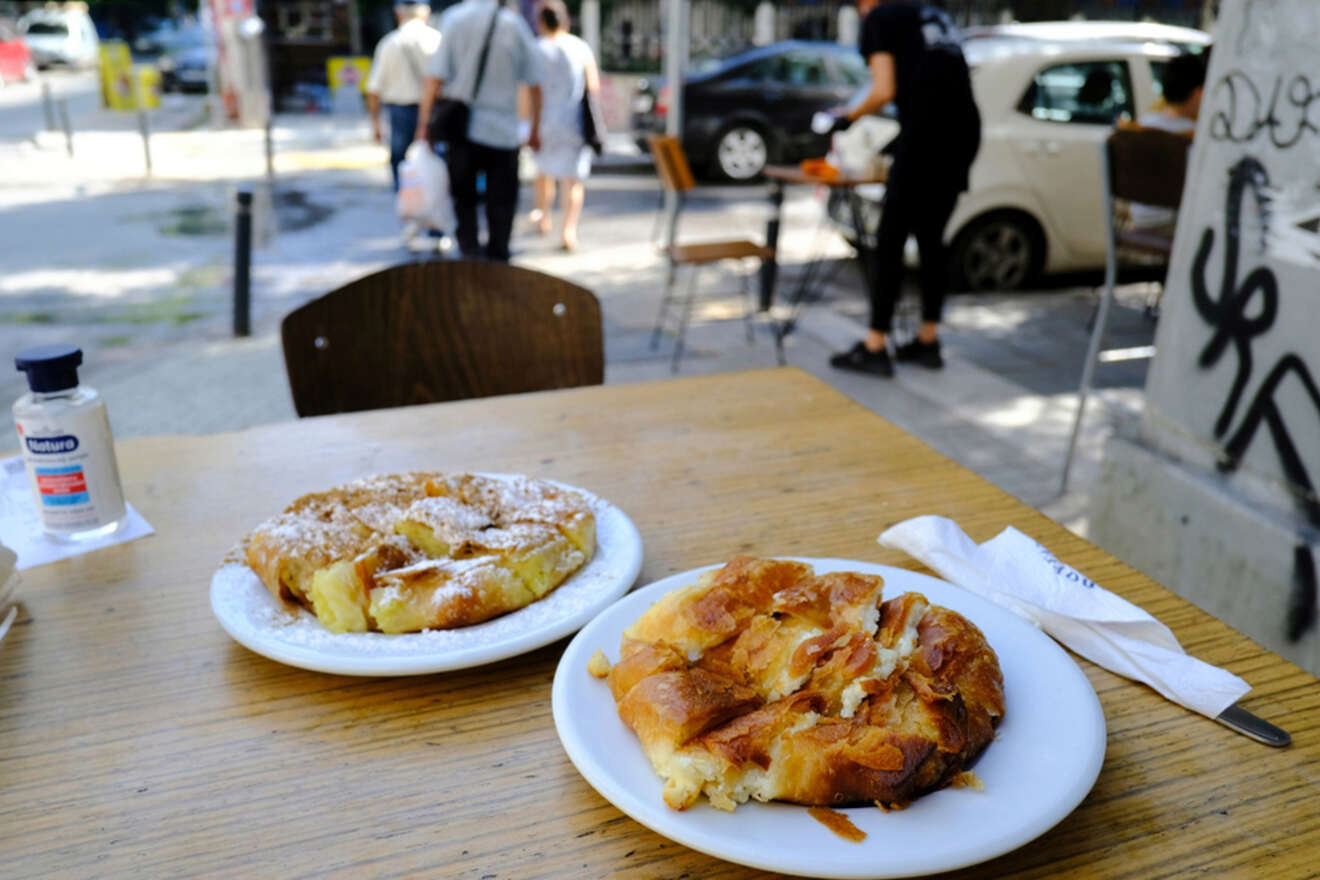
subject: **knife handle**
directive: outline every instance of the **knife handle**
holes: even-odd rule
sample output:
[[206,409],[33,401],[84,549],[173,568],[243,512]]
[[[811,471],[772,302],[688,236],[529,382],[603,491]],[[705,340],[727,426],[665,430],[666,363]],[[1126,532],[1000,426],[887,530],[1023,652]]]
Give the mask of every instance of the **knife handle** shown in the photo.
[[1243,709],[1238,704],[1233,704],[1216,717],[1216,721],[1252,739],[1273,747],[1287,747],[1291,742],[1291,737],[1287,732]]

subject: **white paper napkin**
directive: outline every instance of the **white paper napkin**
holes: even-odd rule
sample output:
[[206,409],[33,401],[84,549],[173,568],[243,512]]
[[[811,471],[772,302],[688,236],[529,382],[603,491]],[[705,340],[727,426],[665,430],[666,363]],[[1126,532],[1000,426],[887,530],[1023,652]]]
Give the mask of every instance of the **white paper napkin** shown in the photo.
[[937,516],[923,516],[900,522],[878,537],[880,545],[902,550],[938,573],[944,579],[1013,611],[1080,655],[1124,677],[1144,682],[1168,699],[1213,719],[1250,690],[1250,686],[1238,676],[1185,654],[1171,630],[1139,607],[1104,589],[1054,557],[1044,546],[1012,527],[978,546],[952,520]]
[[52,540],[44,533],[21,457],[0,458],[0,536],[18,556],[17,569],[22,570],[154,534],[154,528],[128,503],[124,525],[114,534],[75,543]]
[[16,568],[17,556],[14,551],[0,544],[0,641],[7,634],[17,614],[17,607],[14,603],[17,585],[19,578]]

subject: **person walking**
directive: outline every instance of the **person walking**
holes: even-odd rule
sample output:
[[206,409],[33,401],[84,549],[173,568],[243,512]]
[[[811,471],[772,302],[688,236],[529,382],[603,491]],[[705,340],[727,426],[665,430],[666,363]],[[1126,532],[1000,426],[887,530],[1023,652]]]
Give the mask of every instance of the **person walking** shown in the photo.
[[395,192],[399,190],[399,167],[416,131],[427,62],[441,45],[441,33],[429,25],[430,7],[425,3],[408,0],[398,0],[394,8],[398,27],[383,37],[376,47],[366,87],[367,105],[375,141],[383,142],[381,108],[385,110],[390,129],[389,158]]
[[[540,147],[541,83],[540,53],[530,29],[517,12],[503,8],[497,0],[464,0],[443,13],[440,24],[444,39],[428,65],[415,138],[429,141],[427,126],[432,105],[441,95],[463,100],[471,110],[465,137],[448,142],[447,159],[457,222],[457,239],[463,255],[507,262],[513,221],[517,210],[519,134],[517,100],[519,84],[527,84],[531,107],[531,123],[527,144],[534,150]],[[484,250],[480,247],[477,214],[477,177],[485,173],[485,208],[488,238]]]
[[538,10],[539,47],[542,58],[542,88],[543,96],[541,146],[534,155],[538,173],[535,182],[536,206],[529,218],[543,236],[549,234],[557,179],[564,213],[561,243],[563,250],[572,251],[577,247],[577,229],[585,194],[584,182],[591,172],[592,151],[585,141],[583,128],[584,98],[588,93],[598,97],[600,87],[598,66],[589,44],[569,32],[568,12],[562,0],[544,0]]
[[857,7],[863,19],[859,48],[870,69],[871,81],[867,95],[855,106],[840,115],[835,127],[842,128],[864,115],[875,112],[894,100],[902,130],[886,151],[892,153],[882,214],[870,266],[871,325],[864,339],[830,359],[833,366],[888,378],[894,373],[887,347],[895,304],[901,290],[904,246],[910,233],[915,235],[919,249],[922,322],[916,338],[895,349],[895,359],[937,369],[944,366],[937,332],[948,284],[944,231],[960,193],[968,188],[969,169],[979,147],[981,125],[958,30],[944,11],[904,0],[858,0]]

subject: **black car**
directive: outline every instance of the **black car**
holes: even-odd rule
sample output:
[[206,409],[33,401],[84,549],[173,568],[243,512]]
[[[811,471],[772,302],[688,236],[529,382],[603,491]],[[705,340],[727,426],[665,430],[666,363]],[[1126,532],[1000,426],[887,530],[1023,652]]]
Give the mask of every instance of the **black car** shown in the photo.
[[[685,82],[683,147],[694,170],[734,180],[754,179],[767,164],[823,156],[828,149],[829,137],[811,132],[811,115],[849,102],[868,81],[868,69],[855,49],[823,42],[786,41],[744,52],[691,72]],[[645,149],[645,136],[664,132],[670,89],[662,80],[643,82],[634,100],[634,127]]]

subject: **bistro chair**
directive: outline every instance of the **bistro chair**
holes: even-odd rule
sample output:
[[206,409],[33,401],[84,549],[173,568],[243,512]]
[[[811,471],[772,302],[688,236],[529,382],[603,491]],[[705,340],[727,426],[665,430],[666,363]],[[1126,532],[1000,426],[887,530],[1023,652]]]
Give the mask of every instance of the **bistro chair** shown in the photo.
[[[1132,202],[1177,212],[1180,205],[1185,181],[1190,141],[1186,136],[1127,124],[1116,129],[1101,147],[1100,156],[1104,214],[1106,227],[1106,263],[1104,287],[1092,322],[1091,333],[1079,389],[1079,400],[1061,477],[1061,490],[1066,491],[1087,400],[1093,382],[1096,363],[1104,355],[1100,350],[1114,300],[1119,253],[1167,262],[1172,251],[1174,238],[1173,224],[1152,228],[1136,228],[1131,224],[1130,207]],[[1158,308],[1158,299],[1148,309]]]
[[[684,341],[696,292],[698,275],[701,267],[729,260],[743,260],[750,258],[764,262],[774,256],[773,249],[746,239],[730,239],[687,244],[677,244],[678,228],[687,193],[695,188],[695,180],[680,142],[676,137],[652,135],[649,139],[650,148],[663,188],[675,194],[678,206],[669,220],[663,248],[669,263],[666,285],[650,343],[652,350],[657,347],[670,315],[671,303],[675,300],[674,289],[679,268],[685,266],[690,267],[686,293],[677,304],[676,339],[670,369],[677,373],[684,348]],[[742,294],[745,301],[744,319],[749,344],[754,339],[752,321],[754,310],[749,274],[743,273],[740,277]],[[780,364],[784,362],[781,338],[776,334],[776,349]]]
[[281,324],[283,351],[297,414],[308,416],[597,384],[603,383],[604,363],[601,310],[592,292],[551,275],[498,263],[475,261],[431,261],[399,264],[351,282],[291,312]]

